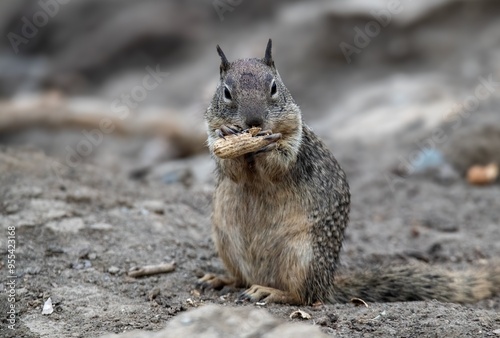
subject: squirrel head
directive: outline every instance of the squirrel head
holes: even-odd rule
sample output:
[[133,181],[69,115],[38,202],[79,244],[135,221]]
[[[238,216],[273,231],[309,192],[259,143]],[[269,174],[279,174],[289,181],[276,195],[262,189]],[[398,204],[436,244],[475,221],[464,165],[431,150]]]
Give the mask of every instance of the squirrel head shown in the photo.
[[211,104],[207,113],[207,120],[215,129],[224,124],[231,124],[242,129],[253,127],[276,130],[278,125],[288,118],[290,114],[297,115],[300,125],[300,110],[296,106],[288,90],[283,83],[273,61],[272,54],[272,42],[270,38],[263,58],[239,59],[230,63],[221,48],[217,44],[217,51],[221,59],[220,70],[220,80]]

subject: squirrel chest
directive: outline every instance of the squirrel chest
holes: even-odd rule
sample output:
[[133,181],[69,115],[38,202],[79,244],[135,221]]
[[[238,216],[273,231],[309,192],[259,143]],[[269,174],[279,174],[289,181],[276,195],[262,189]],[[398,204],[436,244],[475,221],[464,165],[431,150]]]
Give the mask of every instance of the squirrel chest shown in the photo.
[[[237,183],[227,178],[223,178],[217,188],[214,199],[214,208],[213,219],[215,243],[220,256],[236,277],[244,284],[261,284],[279,288],[288,283],[290,278],[299,278],[307,274],[313,255],[312,251],[309,227],[303,225],[310,223],[299,198],[295,198],[296,194],[283,183],[270,183],[263,189],[252,185],[252,183]],[[283,270],[284,265],[289,268]]]

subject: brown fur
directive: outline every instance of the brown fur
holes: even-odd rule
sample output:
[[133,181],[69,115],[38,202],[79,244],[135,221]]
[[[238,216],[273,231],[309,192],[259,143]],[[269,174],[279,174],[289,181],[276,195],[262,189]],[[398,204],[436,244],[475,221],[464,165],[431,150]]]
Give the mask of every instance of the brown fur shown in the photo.
[[[287,191],[268,189],[274,185],[265,184],[261,187],[250,185],[242,187],[237,183],[230,180],[224,180],[219,186],[214,198],[214,212],[213,216],[214,234],[217,249],[221,258],[232,275],[248,284],[258,284],[289,291],[293,296],[300,299],[311,262],[313,258],[312,247],[308,244],[312,242],[312,238],[305,225],[310,222],[301,211],[302,207],[299,200],[291,198]],[[272,259],[272,264],[267,263]]]
[[[500,291],[500,265],[497,261],[488,269],[484,268],[477,271],[450,272],[423,265],[381,268],[335,276],[345,228],[349,218],[350,198],[349,187],[344,172],[328,149],[302,121],[300,110],[281,80],[272,60],[270,42],[264,59],[245,59],[229,63],[221,50],[221,80],[206,115],[209,149],[219,137],[222,126],[232,126],[236,129],[244,129],[256,126],[282,134],[282,138],[276,141],[276,147],[269,151],[252,153],[233,159],[216,158],[218,180],[214,197],[213,224],[213,235],[218,253],[232,277],[226,278],[209,275],[200,280],[205,286],[220,287],[228,284],[249,287],[243,294],[246,299],[297,304],[310,304],[316,301],[329,302],[345,302],[355,297],[370,301],[393,301],[435,299],[453,302],[470,302],[489,297]],[[273,80],[278,88],[272,95]]]

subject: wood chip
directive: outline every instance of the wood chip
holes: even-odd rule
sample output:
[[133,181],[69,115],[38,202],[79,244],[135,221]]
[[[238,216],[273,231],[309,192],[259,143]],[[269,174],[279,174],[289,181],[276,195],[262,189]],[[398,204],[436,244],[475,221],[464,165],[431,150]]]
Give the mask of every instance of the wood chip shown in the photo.
[[175,261],[170,263],[165,263],[158,265],[152,265],[141,267],[135,267],[129,270],[128,272],[128,276],[136,278],[139,277],[146,276],[163,273],[171,272],[175,270],[176,265]]
[[350,301],[356,306],[363,306],[368,307],[368,304],[363,300],[359,298],[352,298]]
[[308,313],[306,312],[301,310],[297,310],[297,311],[292,312],[289,317],[292,319],[297,318],[307,320],[311,319],[313,317]]

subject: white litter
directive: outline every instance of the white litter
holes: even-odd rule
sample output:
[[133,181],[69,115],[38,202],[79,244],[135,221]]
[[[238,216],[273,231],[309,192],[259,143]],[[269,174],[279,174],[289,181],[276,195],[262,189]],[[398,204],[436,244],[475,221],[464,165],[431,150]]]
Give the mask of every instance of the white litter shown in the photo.
[[44,315],[48,315],[52,314],[54,310],[52,304],[51,298],[49,297],[45,302],[43,306],[42,314]]

